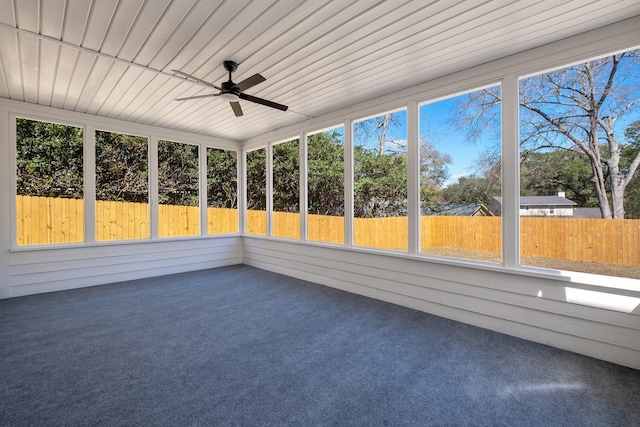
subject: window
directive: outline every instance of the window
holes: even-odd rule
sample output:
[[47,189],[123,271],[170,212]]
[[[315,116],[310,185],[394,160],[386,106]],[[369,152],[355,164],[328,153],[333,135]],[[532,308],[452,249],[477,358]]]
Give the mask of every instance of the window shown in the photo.
[[32,245],[84,242],[83,135],[83,128],[47,122],[18,118],[16,122],[16,185],[17,189],[16,210],[16,245]]
[[158,140],[158,220],[159,226],[158,233],[159,237],[183,236],[200,234],[199,189],[198,146],[172,141]]
[[219,234],[238,233],[237,186],[237,151],[207,148],[207,234]]
[[520,217],[520,263],[525,266],[636,278],[640,278],[640,210],[638,206],[640,181],[637,163],[640,153],[640,60],[637,51],[620,53],[521,79],[519,83],[520,151],[520,192],[522,197],[546,199],[559,196],[570,200],[548,206],[548,212]]
[[406,109],[383,114],[354,122],[354,245],[367,247],[397,250],[406,250],[408,246],[407,197],[407,168],[406,145],[407,138],[406,121]]
[[96,241],[112,240],[149,238],[148,166],[148,138],[104,131],[95,131],[96,171]]
[[251,234],[266,235],[267,216],[266,211],[266,148],[262,148],[257,150],[251,151],[246,154],[246,197],[247,201],[246,210],[246,233]]
[[273,205],[272,228],[272,235],[276,237],[294,238],[299,240],[300,236],[300,212],[299,205],[300,195],[299,172],[299,143],[298,138],[273,145]]
[[344,127],[339,127],[334,129],[308,134],[307,139],[307,169],[308,173],[307,182],[308,204],[307,240],[344,244]]
[[501,210],[501,157],[500,86],[494,86],[422,105],[419,110],[420,120],[419,136],[420,150],[420,251],[424,254],[470,259],[491,262],[501,262],[501,222],[499,217]]

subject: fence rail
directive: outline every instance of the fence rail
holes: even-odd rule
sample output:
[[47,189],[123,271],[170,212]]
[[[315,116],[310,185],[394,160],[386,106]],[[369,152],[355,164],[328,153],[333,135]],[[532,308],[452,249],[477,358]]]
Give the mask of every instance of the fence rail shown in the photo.
[[[520,221],[520,235],[521,255],[620,265],[640,265],[640,220],[617,220],[537,217],[522,217]],[[79,242],[84,240],[84,209],[82,200],[43,197],[17,196],[17,245]],[[420,220],[420,246],[423,251],[433,248],[458,248],[494,253],[501,253],[501,217],[487,217],[423,216]],[[149,208],[147,204],[97,201],[96,206],[96,240],[114,240],[148,238],[149,230]],[[359,246],[402,250],[407,248],[407,218],[356,218],[354,222],[354,243]],[[199,234],[199,209],[195,207],[159,205],[159,237]],[[344,243],[344,218],[332,216],[308,215],[307,234],[309,240],[336,243]],[[234,233],[238,231],[238,213],[236,209],[207,208],[207,234]],[[274,212],[272,235],[294,238],[300,238],[300,218],[298,213]],[[254,234],[266,234],[267,215],[265,211],[247,211],[247,232]]]

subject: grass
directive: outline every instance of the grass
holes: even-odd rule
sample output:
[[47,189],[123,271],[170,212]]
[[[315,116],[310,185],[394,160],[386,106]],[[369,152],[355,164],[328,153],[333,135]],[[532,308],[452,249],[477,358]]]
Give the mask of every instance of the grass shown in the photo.
[[[526,257],[521,257],[521,265],[531,267],[571,271],[627,278],[640,279],[640,265],[621,265],[585,262],[553,258],[524,256]],[[501,254],[489,252],[451,247],[439,247],[435,248],[427,248],[423,253],[432,255],[453,257],[497,263],[501,263]]]

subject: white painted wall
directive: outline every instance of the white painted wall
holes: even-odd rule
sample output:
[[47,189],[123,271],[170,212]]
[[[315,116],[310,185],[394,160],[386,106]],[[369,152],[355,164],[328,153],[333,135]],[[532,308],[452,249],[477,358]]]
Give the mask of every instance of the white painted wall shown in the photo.
[[550,207],[536,206],[531,206],[527,209],[520,207],[520,216],[552,216],[556,217],[561,216],[573,216],[573,207],[567,207],[559,206],[561,207],[556,206],[552,213]]
[[[157,189],[157,179],[151,179],[150,193],[152,230],[150,239],[137,241],[105,242],[95,242],[94,223],[91,208],[94,204],[95,192],[88,188],[85,194],[86,243],[29,247],[16,247],[15,242],[15,217],[14,213],[15,185],[14,138],[10,123],[18,116],[84,126],[86,135],[91,136],[94,128],[150,137],[150,147],[154,146],[156,138],[161,138],[226,149],[240,150],[236,142],[107,119],[24,103],[0,99],[0,201],[0,266],[0,298],[6,298],[103,284],[135,279],[237,264],[241,262],[240,235],[218,236],[203,235],[177,238],[158,238],[156,229],[157,215],[154,211],[157,201],[153,188]],[[88,171],[93,170],[93,166],[85,161],[85,187],[93,185],[94,179]],[[85,138],[85,152],[95,152],[90,138]],[[155,157],[151,148],[150,172],[153,168]],[[206,234],[206,219],[203,215],[201,228]]]

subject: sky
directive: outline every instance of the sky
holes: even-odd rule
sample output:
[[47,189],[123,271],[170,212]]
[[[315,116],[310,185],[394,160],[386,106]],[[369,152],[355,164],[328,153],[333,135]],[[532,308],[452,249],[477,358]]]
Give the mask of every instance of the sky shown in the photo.
[[[464,131],[457,130],[451,123],[451,119],[456,117],[455,107],[458,100],[466,95],[446,99],[427,104],[421,106],[419,113],[419,137],[430,141],[439,152],[449,155],[453,161],[447,166],[449,177],[444,186],[455,183],[459,177],[473,174],[479,155],[497,142],[491,140],[489,136],[485,134],[480,142],[470,143],[466,142],[466,136]],[[399,125],[391,126],[387,132],[387,140],[393,140],[406,144],[407,137],[406,120],[406,111],[402,110],[393,114],[398,119]],[[364,144],[373,148],[378,144],[373,137]],[[370,121],[376,121],[373,117]]]

